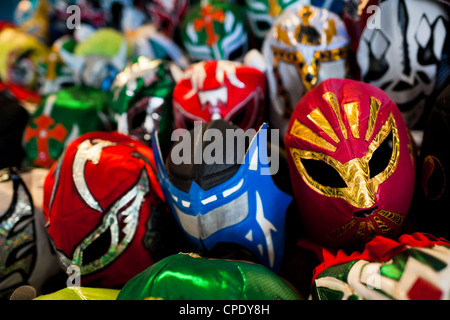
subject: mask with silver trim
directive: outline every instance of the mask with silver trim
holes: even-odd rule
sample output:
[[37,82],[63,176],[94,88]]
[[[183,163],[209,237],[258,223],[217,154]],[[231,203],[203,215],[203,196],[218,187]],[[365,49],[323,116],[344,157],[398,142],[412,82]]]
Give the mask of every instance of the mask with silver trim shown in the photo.
[[119,73],[113,83],[111,90],[112,99],[111,104],[117,123],[117,130],[122,133],[133,136],[145,143],[149,144],[153,130],[159,128],[160,122],[165,122],[162,126],[171,123],[172,113],[172,93],[175,86],[175,74],[182,71],[172,62],[158,59],[151,59],[141,56]]
[[[153,147],[158,174],[167,203],[186,236],[195,249],[209,254],[221,246],[236,245],[248,250],[253,259],[275,272],[279,272],[284,254],[285,220],[286,211],[293,198],[280,190],[275,184],[272,177],[268,172],[267,139],[267,124],[264,124],[253,138],[245,154],[240,157],[236,152],[234,161],[226,164],[209,164],[202,162],[198,165],[185,164],[177,165],[172,162],[177,144],[173,146],[165,166],[161,150],[157,131],[153,140]],[[224,134],[227,129],[235,130],[239,127],[230,124],[223,120],[217,120],[202,124],[202,129],[207,130],[215,129]],[[205,150],[212,145],[204,145],[195,138],[188,145],[193,148],[201,148]],[[182,139],[188,139],[199,128],[195,128],[184,135]],[[223,155],[233,152],[223,144]],[[236,151],[237,146],[233,145]]]
[[15,168],[8,168],[0,171],[0,299],[8,298],[15,288],[24,285],[33,286],[39,294],[47,281],[58,272],[59,266],[56,256],[50,245],[48,234],[45,228],[41,207],[38,203],[34,203],[33,197],[36,198],[41,187],[47,170],[43,169],[34,169],[28,172],[20,172]]
[[120,286],[154,262],[152,254],[146,247],[143,239],[147,231],[147,225],[158,198],[162,199],[162,194],[156,177],[151,149],[135,139],[117,132],[92,132],[79,137],[66,148],[65,152],[49,171],[44,187],[44,211],[48,224],[48,230],[57,251],[59,259],[65,268],[72,265],[80,267],[82,285],[93,285],[110,288]]

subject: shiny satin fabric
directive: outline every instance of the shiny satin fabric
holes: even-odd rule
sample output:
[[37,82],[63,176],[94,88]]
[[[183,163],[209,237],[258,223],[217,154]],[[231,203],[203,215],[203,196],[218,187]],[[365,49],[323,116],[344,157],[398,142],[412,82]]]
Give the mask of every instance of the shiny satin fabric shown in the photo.
[[302,298],[293,287],[268,269],[259,264],[242,261],[203,258],[195,254],[180,253],[168,257],[158,262],[141,273],[128,282],[121,290],[117,298],[119,300],[149,300],[153,299],[176,300],[301,300]]
[[[414,143],[396,105],[379,89],[367,84],[353,80],[343,79],[329,79],[320,84],[301,99],[293,113],[285,139],[294,192],[299,209],[299,213],[310,237],[322,245],[337,247],[359,247],[377,235],[395,237],[403,224],[408,213],[413,194],[415,162]],[[333,182],[331,176],[335,177]]]

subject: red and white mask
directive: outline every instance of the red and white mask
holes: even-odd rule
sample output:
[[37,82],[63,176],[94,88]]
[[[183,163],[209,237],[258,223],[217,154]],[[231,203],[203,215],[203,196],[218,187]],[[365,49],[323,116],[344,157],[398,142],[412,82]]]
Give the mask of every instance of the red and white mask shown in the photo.
[[48,225],[48,232],[57,251],[60,262],[65,267],[72,265],[79,266],[82,286],[91,285],[113,288],[123,285],[134,276],[152,264],[154,260],[146,245],[147,226],[152,209],[156,206],[157,198],[164,199],[155,174],[153,154],[150,148],[135,139],[117,132],[92,132],[81,136],[70,144],[58,161],[51,168],[44,185],[44,212]]
[[175,87],[173,95],[175,124],[176,128],[192,128],[195,121],[207,122],[212,120],[223,119],[229,121],[245,130],[251,128],[259,128],[262,123],[265,109],[265,74],[258,69],[236,62],[225,60],[197,62],[185,70],[184,74]]
[[293,188],[300,214],[309,237],[320,245],[331,247],[360,247],[377,235],[382,235],[390,238],[395,237],[403,224],[409,210],[414,188],[415,158],[413,141],[397,106],[383,91],[371,85],[359,81],[342,79],[328,79],[309,92],[299,101],[291,118],[285,140]]

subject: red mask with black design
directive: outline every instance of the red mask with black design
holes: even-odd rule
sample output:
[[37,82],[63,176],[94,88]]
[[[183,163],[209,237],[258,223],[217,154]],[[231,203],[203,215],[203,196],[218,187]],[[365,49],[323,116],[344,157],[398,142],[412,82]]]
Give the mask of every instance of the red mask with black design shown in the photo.
[[173,93],[175,125],[178,128],[192,128],[195,121],[207,122],[213,120],[223,119],[229,121],[245,130],[251,128],[258,129],[262,123],[265,109],[265,74],[258,69],[235,62],[224,60],[217,61],[205,61],[194,64],[185,70],[183,78],[178,81]]
[[381,235],[392,238],[396,236],[408,213],[414,189],[415,158],[413,141],[396,104],[381,90],[366,83],[345,79],[330,79],[323,82],[304,96],[297,105],[291,118],[285,140],[293,188],[300,214],[309,237],[321,245],[332,247],[361,247],[376,235]]
[[48,232],[57,250],[58,256],[63,266],[73,265],[80,268],[82,286],[92,284],[103,287],[116,287],[122,285],[138,273],[153,264],[154,260],[144,242],[151,211],[156,206],[157,198],[163,199],[163,195],[153,169],[154,163],[152,150],[140,142],[118,132],[94,132],[83,135],[69,144],[65,152],[49,171],[44,186],[44,211],[48,225]]

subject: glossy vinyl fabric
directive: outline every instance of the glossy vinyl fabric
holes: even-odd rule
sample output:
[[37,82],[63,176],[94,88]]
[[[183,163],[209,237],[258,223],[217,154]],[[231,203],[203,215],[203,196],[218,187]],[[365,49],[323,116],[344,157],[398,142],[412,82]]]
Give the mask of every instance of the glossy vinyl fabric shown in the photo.
[[153,299],[176,300],[301,300],[302,298],[290,285],[266,268],[258,264],[240,261],[203,258],[194,254],[179,253],[161,260],[132,279],[122,288],[117,298],[119,300],[148,300]]

